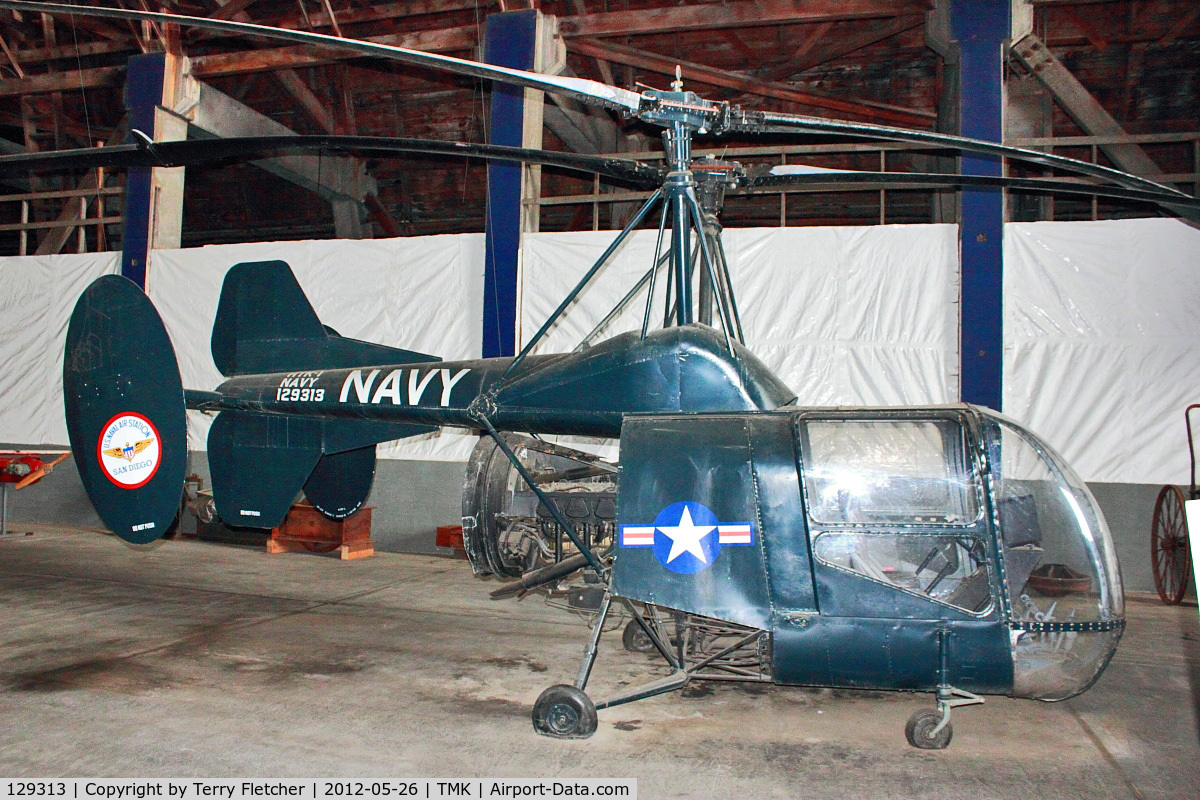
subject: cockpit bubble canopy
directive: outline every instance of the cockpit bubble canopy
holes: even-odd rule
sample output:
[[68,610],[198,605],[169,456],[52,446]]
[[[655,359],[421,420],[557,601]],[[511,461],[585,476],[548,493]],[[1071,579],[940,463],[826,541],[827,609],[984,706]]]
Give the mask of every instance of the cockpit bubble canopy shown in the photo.
[[1111,535],[1098,505],[1083,481],[1050,446],[1022,426],[998,414],[980,409],[984,416],[984,434],[991,471],[996,516],[999,523],[1012,630],[1014,666],[1014,695],[1047,700],[1062,700],[1086,690],[1097,677],[1115,649],[1124,625],[1123,589]]

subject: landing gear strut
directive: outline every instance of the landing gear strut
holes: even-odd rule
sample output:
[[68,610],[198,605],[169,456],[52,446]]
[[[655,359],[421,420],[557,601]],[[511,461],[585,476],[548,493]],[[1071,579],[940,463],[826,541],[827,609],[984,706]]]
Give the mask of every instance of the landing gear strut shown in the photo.
[[950,720],[951,708],[982,703],[985,699],[972,693],[950,687],[938,688],[938,709],[923,709],[916,712],[909,718],[905,730],[906,738],[911,746],[921,749],[945,749],[952,739],[953,731]]
[[949,632],[945,630],[938,631],[940,666],[939,672],[940,684],[937,690],[937,709],[920,709],[910,717],[906,725],[905,732],[909,744],[920,749],[945,749],[952,739],[953,731],[950,719],[952,708],[983,703],[985,699],[970,692],[950,686],[947,681],[948,673],[948,661],[947,654],[949,638]]

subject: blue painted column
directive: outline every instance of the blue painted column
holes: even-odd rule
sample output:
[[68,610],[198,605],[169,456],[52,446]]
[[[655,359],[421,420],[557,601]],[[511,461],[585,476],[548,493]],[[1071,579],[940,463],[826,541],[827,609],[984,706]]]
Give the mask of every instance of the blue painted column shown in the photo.
[[[510,356],[515,354],[517,300],[518,258],[521,230],[522,166],[518,164],[491,162],[488,168],[488,186],[485,237],[485,273],[482,357]],[[532,9],[493,14],[487,17],[484,38],[484,62],[531,71],[534,65],[538,12]],[[519,147],[523,145],[525,104],[523,88],[494,83],[491,94],[490,143]]]
[[[960,256],[961,260],[960,353],[961,400],[1001,410],[1003,386],[1003,244],[1004,200],[1000,189],[966,189],[961,194]],[[960,49],[960,134],[999,143],[1003,136],[1003,104],[1004,48],[1011,31],[1010,0],[951,0],[951,27]],[[1000,159],[963,156],[962,167],[963,174],[1002,175]]]
[[[144,288],[153,210],[152,173],[151,168],[134,168],[127,171],[123,221],[121,274]],[[140,130],[153,138],[155,132],[156,108],[162,104],[166,73],[166,55],[162,53],[150,53],[131,57],[128,62],[124,102],[129,117],[131,130]]]

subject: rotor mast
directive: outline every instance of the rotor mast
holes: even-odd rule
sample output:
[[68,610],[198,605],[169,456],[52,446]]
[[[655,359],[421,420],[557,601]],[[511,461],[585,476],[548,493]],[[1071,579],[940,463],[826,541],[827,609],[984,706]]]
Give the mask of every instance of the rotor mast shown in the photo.
[[[668,219],[671,227],[668,251],[669,276],[664,308],[664,325],[713,324],[713,308],[715,302],[727,340],[744,340],[720,239],[721,229],[718,218],[725,191],[734,172],[728,164],[715,160],[692,163],[692,134],[707,132],[712,114],[712,106],[693,93],[684,91],[678,67],[671,91],[645,90],[642,97],[649,109],[643,111],[642,119],[662,126],[665,155],[669,170],[663,184],[664,225]],[[656,253],[656,263],[662,254]]]

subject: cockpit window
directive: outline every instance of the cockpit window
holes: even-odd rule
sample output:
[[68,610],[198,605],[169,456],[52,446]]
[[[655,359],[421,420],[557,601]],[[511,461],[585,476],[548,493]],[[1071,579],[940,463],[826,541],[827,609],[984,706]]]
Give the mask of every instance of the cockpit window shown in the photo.
[[824,532],[815,538],[814,552],[821,562],[845,569],[894,587],[974,613],[987,613],[992,605],[986,549],[982,540],[972,535],[953,536],[925,533],[896,533]]
[[978,519],[980,504],[975,481],[965,454],[963,429],[957,421],[947,419],[921,420],[837,420],[807,420],[801,424],[807,450],[804,479],[810,517],[819,524],[969,525]]
[[965,434],[960,419],[947,417],[863,419],[851,417],[831,419],[801,418],[798,429],[803,449],[803,479],[816,560],[909,593],[980,615],[989,614],[993,606],[988,550],[980,534],[981,485],[967,453]]
[[1122,587],[1110,535],[1101,513],[1085,484],[1048,445],[1015,423],[990,412],[983,412],[997,517],[1001,534],[1001,548],[1011,613],[1014,666],[1013,695],[1050,700],[1064,699],[1082,691],[1094,680],[1113,651],[1121,635],[1124,605]]
[[1124,611],[1119,580],[1111,580],[1117,569],[1107,529],[1086,486],[1039,441],[1027,432],[1000,419],[990,437],[989,447],[1008,589],[1014,620],[1033,622],[1097,622],[1119,617]]

